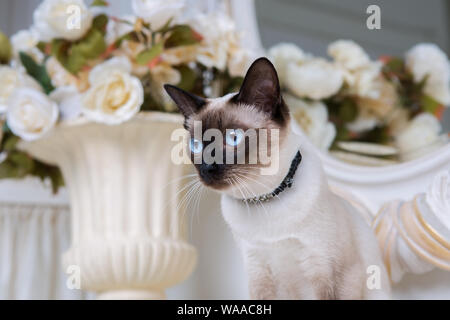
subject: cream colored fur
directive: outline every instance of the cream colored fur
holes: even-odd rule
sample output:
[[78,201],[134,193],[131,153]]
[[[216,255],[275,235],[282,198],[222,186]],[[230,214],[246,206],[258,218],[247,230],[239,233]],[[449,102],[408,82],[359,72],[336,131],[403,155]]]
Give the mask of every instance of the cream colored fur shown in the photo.
[[[223,216],[230,227],[243,254],[248,275],[250,296],[254,299],[385,299],[390,297],[390,285],[388,276],[381,258],[380,250],[374,234],[362,217],[350,204],[330,191],[319,159],[310,143],[301,133],[295,133],[289,128],[289,133],[280,147],[280,169],[276,175],[249,178],[238,186],[225,190],[222,199]],[[292,188],[285,191],[271,201],[259,204],[244,204],[239,198],[263,194],[274,190],[281,182],[286,175],[292,160],[299,149],[303,158],[297,170]],[[381,273],[381,289],[369,290],[366,284],[370,274],[367,273],[367,268],[373,265],[378,266]]]

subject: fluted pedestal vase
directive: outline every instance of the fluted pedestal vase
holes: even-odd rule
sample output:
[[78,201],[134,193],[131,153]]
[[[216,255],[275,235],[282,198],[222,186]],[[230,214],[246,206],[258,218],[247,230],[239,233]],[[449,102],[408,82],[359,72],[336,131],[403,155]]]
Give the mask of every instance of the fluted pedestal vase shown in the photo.
[[72,228],[71,247],[63,258],[63,267],[80,271],[81,289],[97,292],[100,299],[165,299],[165,289],[181,282],[189,276],[196,263],[196,249],[186,242],[184,215],[179,205],[184,193],[183,187],[189,179],[179,179],[191,170],[189,165],[175,165],[171,160],[172,147],[177,143],[170,140],[174,129],[181,128],[182,118],[176,115],[153,112],[138,115],[131,121],[115,126],[84,122],[58,125],[48,136],[31,143],[24,143],[21,147],[37,158],[48,163],[58,165],[61,169],[70,194]]

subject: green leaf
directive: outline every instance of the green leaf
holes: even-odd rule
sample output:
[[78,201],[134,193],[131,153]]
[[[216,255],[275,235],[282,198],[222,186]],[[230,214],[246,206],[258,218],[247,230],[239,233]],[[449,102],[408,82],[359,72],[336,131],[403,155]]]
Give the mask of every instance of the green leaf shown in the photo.
[[190,26],[186,25],[176,25],[171,29],[171,33],[168,39],[166,40],[165,45],[166,48],[171,48],[181,46],[192,45],[200,42],[194,31]]
[[46,54],[48,53],[46,51],[48,43],[40,41],[40,43],[39,41],[36,47],[43,53]]
[[164,46],[163,42],[161,42],[148,49],[147,49],[138,54],[136,58],[136,62],[141,65],[146,65],[155,58],[159,56],[163,51]]
[[51,93],[55,88],[52,84],[51,79],[46,70],[45,64],[41,65],[37,64],[32,57],[21,51],[19,55],[22,64],[25,68],[28,74],[36,80],[41,85],[45,92],[47,94]]
[[9,132],[10,130],[6,122],[5,121],[1,129],[3,133]]
[[7,158],[4,161],[0,163],[0,179],[9,178],[23,178],[32,173],[34,169],[34,161],[31,157],[24,153],[19,151],[8,152]]
[[79,42],[73,45],[71,49],[71,55],[81,55],[87,59],[96,59],[105,51],[107,46],[102,33],[96,29],[91,29],[87,35]]
[[396,57],[392,57],[388,62],[384,64],[383,69],[384,72],[390,74],[394,74],[399,75],[405,73],[404,62],[401,58]]
[[17,168],[14,167],[11,163],[6,160],[4,160],[4,161],[0,163],[0,179],[3,179],[16,178],[17,174]]
[[96,28],[92,28],[84,38],[77,42],[73,43],[58,39],[52,42],[52,53],[67,70],[73,74],[76,74],[87,64],[89,60],[98,58],[106,49],[106,44],[103,33]]
[[104,35],[105,35],[108,22],[108,16],[104,14],[99,14],[101,15],[96,16],[93,21],[93,28],[97,29],[99,31]]
[[196,83],[197,77],[197,72],[194,70],[188,67],[188,66],[183,65],[178,67],[177,68],[181,75],[181,79],[177,86],[182,89],[186,91],[191,91],[193,90]]
[[17,144],[20,140],[20,138],[14,135],[10,135],[9,137],[5,137],[2,143],[3,145],[2,151],[7,151],[5,152],[13,151],[16,147]]
[[81,55],[71,54],[69,55],[70,48],[72,47],[72,43],[64,40],[57,39],[52,41],[52,55],[56,57],[56,58],[64,67],[67,70],[73,74],[75,74],[87,63],[87,59]]
[[60,187],[63,187],[65,184],[64,179],[60,170],[56,167],[51,167],[49,170],[49,177],[51,182],[52,188],[53,193],[56,194],[58,193]]
[[83,55],[79,54],[71,54],[73,55],[69,55],[64,64],[65,68],[71,73],[75,75],[86,65],[88,61]]
[[109,3],[107,1],[101,0],[94,0],[92,4],[91,3],[91,7],[104,7],[109,6]]
[[431,96],[424,94],[421,98],[421,109],[426,112],[428,112],[434,115],[437,113],[442,106],[439,102],[432,98]]
[[7,64],[10,60],[12,56],[12,46],[8,38],[5,34],[0,31],[0,64]]
[[28,172],[27,173],[32,171],[34,167],[34,160],[28,155],[22,152],[16,152],[18,151],[14,152],[11,152],[8,157],[9,161],[15,165],[18,168],[24,172]]
[[154,32],[159,33],[160,33],[164,34],[172,30],[171,23],[172,25],[173,18],[170,18],[165,24],[164,26]]
[[358,114],[358,109],[357,105],[353,99],[344,99],[339,106],[338,117],[345,123],[351,122],[355,120]]

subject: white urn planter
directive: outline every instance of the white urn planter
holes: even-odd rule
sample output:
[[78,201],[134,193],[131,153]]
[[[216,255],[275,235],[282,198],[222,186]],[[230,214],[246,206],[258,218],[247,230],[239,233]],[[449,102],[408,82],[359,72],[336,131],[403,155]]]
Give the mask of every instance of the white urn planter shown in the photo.
[[71,207],[71,248],[64,254],[63,263],[65,270],[70,266],[80,267],[81,289],[97,292],[100,299],[165,299],[165,289],[181,282],[190,275],[196,265],[196,249],[186,242],[185,214],[178,204],[184,193],[183,187],[188,179],[179,179],[191,171],[190,165],[175,165],[171,160],[172,146],[177,142],[171,142],[171,133],[182,125],[182,117],[178,115],[152,112],[141,113],[130,121],[116,126],[111,126],[79,120],[75,123],[64,123],[59,125],[43,138],[32,143],[23,143],[21,147],[37,158],[48,163],[58,165],[61,169],[69,191]]

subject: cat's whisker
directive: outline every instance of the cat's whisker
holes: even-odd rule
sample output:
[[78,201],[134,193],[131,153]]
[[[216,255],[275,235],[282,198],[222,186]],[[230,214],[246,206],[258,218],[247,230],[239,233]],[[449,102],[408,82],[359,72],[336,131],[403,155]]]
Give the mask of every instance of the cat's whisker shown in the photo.
[[[239,186],[239,185],[234,183],[233,181],[237,181],[233,178],[228,179],[231,181],[232,181],[232,186],[237,188],[241,195],[244,200],[245,198],[245,196]],[[248,214],[250,215],[250,208],[248,204],[249,203],[245,203],[246,205]]]
[[196,205],[197,200],[199,196],[200,191],[202,187],[202,186],[201,182],[195,189],[195,190],[193,193],[191,198],[192,202],[192,206],[194,209],[194,211],[192,215],[190,215],[190,237],[192,237],[193,233],[193,222],[195,218],[195,216],[198,212],[198,209]]
[[176,182],[190,178],[194,178],[198,176],[196,173],[195,174],[191,174],[185,175],[184,176],[175,178],[168,182],[166,185],[162,186],[162,188],[163,190],[170,186],[172,184]]
[[188,190],[178,204],[176,208],[176,211],[180,210],[182,208],[184,209],[182,214],[181,221],[184,221],[185,215],[187,214],[188,208],[190,202],[190,198],[192,194],[193,191],[201,184],[200,180],[198,180],[194,183],[190,185]]
[[[240,181],[241,179],[244,188],[246,188],[256,199],[257,195],[251,190],[250,186],[248,186],[246,181],[244,180],[245,178],[245,176],[239,175],[240,174],[237,175],[241,177]],[[264,210],[267,216],[269,215],[267,210],[263,203],[259,200],[258,202],[260,205]]]
[[[191,181],[190,181],[173,195],[163,208],[162,210],[165,210],[176,201],[178,200],[178,196],[185,190],[191,187],[197,183],[200,183],[200,180],[198,178]],[[178,211],[180,207],[180,203],[182,202],[186,195],[187,194],[184,194],[177,204],[175,210]]]
[[[256,183],[257,183],[265,188],[269,188],[269,187],[256,179],[252,179],[251,177],[245,176],[244,177],[244,178],[252,181]],[[284,199],[280,198],[279,195],[275,195],[275,196],[285,208],[286,209],[288,209],[284,202]],[[265,176],[261,176],[254,174],[258,179],[259,179]]]

